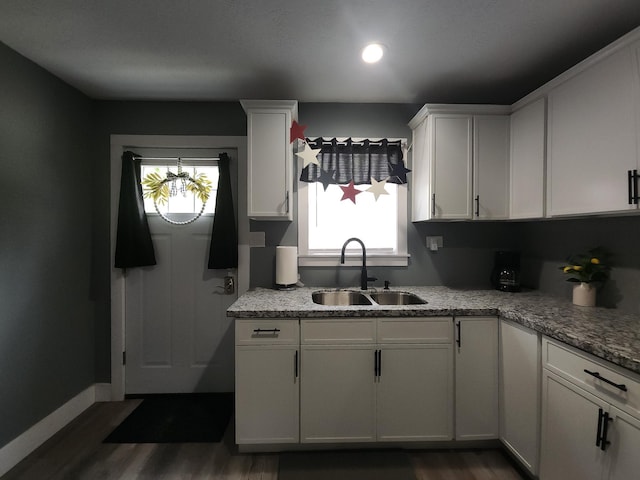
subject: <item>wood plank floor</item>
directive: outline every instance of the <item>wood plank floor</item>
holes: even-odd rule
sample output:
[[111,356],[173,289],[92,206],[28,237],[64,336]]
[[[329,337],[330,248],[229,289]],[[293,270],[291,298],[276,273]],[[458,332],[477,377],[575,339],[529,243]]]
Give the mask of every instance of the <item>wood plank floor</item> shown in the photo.
[[[149,444],[103,444],[102,440],[139,404],[140,400],[127,400],[123,402],[97,403],[5,475],[0,480],[73,480],[186,479],[199,480],[216,479],[239,480],[277,480],[279,454],[239,454],[233,440],[233,427],[228,428],[221,443]],[[525,480],[501,450],[410,450],[409,454],[414,467],[416,480]]]

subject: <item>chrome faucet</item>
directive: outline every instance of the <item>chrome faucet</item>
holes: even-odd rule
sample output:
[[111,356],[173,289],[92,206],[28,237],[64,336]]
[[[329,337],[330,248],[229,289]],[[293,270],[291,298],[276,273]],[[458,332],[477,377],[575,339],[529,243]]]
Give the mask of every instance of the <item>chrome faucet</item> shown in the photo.
[[378,278],[368,276],[366,266],[366,248],[363,242],[359,238],[353,237],[347,240],[346,240],[342,247],[341,254],[341,258],[340,263],[343,264],[345,263],[345,251],[347,246],[350,242],[355,241],[361,245],[362,249],[362,256],[361,279],[361,290],[367,290],[369,281],[374,281]]

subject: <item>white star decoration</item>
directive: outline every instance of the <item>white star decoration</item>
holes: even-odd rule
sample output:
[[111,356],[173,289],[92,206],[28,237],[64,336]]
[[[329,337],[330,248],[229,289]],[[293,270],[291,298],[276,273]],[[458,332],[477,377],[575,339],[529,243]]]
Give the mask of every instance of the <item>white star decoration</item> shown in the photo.
[[374,194],[376,202],[380,195],[387,195],[390,193],[385,190],[385,186],[388,179],[383,180],[379,182],[372,177],[371,178],[371,186],[366,191]]
[[314,149],[310,148],[308,144],[304,142],[304,150],[301,152],[296,152],[296,155],[302,159],[303,159],[303,168],[307,166],[312,163],[318,165],[319,165],[319,160],[318,162],[317,156],[322,149]]

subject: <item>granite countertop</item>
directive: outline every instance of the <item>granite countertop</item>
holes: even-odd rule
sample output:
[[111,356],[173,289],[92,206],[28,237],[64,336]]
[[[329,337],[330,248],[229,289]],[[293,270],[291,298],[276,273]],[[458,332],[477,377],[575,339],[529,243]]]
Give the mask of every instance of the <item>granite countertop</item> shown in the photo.
[[293,318],[362,317],[459,316],[498,315],[640,374],[640,315],[622,313],[614,309],[574,306],[569,300],[555,297],[535,291],[515,293],[507,293],[494,290],[460,290],[439,286],[429,287],[395,287],[391,290],[412,292],[429,303],[421,305],[384,306],[323,306],[312,302],[311,293],[324,288],[299,288],[289,291],[281,291],[261,288],[247,292],[231,305],[227,312],[227,316],[239,318]]

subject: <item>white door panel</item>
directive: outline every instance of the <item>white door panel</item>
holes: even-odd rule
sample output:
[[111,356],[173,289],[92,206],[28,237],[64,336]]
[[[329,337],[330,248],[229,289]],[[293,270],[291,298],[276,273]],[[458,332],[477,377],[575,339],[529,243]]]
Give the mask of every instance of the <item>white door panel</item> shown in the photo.
[[226,317],[226,309],[238,297],[224,294],[221,288],[226,271],[207,270],[207,264],[212,217],[202,217],[192,224],[181,226],[170,225],[156,216],[149,218],[158,265],[130,270],[127,277],[126,378],[126,394],[209,391],[233,391],[233,343],[231,331],[231,320]]

